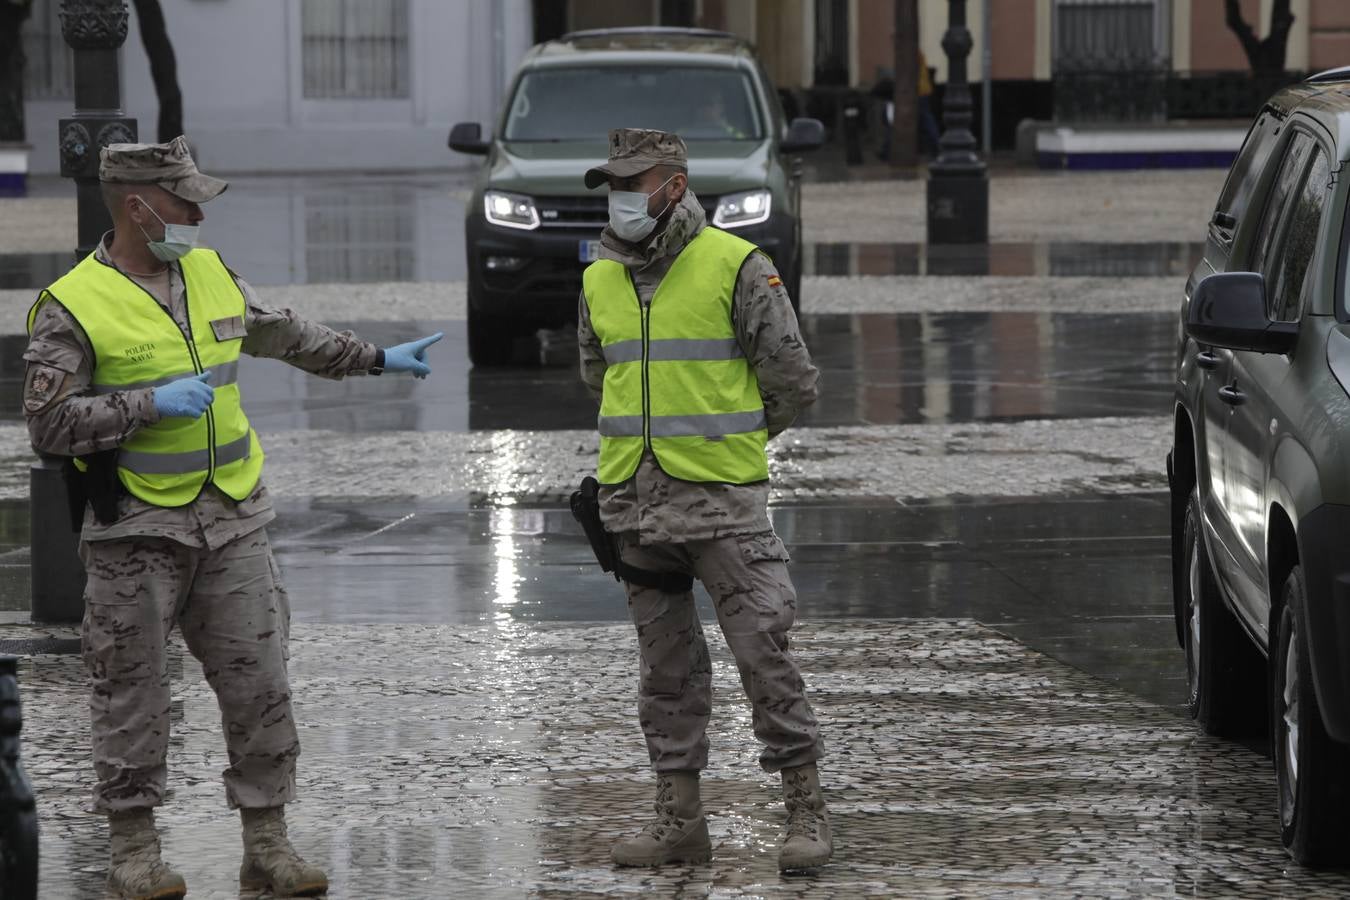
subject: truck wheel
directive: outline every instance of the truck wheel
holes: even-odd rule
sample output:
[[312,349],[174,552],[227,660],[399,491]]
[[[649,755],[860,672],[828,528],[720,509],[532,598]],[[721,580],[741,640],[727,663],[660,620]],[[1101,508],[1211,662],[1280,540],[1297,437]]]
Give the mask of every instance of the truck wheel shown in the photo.
[[1312,679],[1306,630],[1303,574],[1297,565],[1284,583],[1276,649],[1271,658],[1273,757],[1278,783],[1283,845],[1297,863],[1309,866],[1335,866],[1350,863],[1350,746],[1333,741],[1324,729]]
[[1189,499],[1183,531],[1184,569],[1187,575],[1184,611],[1184,643],[1189,685],[1188,711],[1207,734],[1223,737],[1240,737],[1263,733],[1265,726],[1264,661],[1223,602],[1208,556],[1202,531],[1198,489],[1193,489]]
[[510,360],[514,342],[514,330],[501,320],[478,312],[470,305],[467,312],[467,341],[470,360],[476,366],[502,366]]

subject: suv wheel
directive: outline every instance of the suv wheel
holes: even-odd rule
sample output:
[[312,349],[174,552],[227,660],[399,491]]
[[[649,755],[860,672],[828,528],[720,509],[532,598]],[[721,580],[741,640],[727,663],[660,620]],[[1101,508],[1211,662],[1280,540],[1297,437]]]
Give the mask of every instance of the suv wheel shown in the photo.
[[1238,737],[1261,733],[1265,728],[1264,661],[1223,602],[1205,547],[1197,488],[1193,489],[1187,506],[1183,535],[1185,590],[1183,613],[1184,643],[1189,685],[1188,711],[1207,733],[1222,737]]
[[471,303],[467,310],[467,335],[468,351],[471,362],[476,366],[498,366],[506,364],[510,360],[513,347],[515,333],[509,322],[476,311]]
[[1350,861],[1350,747],[1331,740],[1323,725],[1311,676],[1304,610],[1304,587],[1301,567],[1295,567],[1284,584],[1276,648],[1271,661],[1273,754],[1279,787],[1279,801],[1283,844],[1296,862],[1305,865],[1341,865]]

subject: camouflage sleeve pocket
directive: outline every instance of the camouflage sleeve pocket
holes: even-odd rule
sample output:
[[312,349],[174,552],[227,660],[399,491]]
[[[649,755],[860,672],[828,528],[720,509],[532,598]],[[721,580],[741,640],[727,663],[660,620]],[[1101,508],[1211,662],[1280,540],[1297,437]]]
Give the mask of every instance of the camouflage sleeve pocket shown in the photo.
[[34,414],[42,412],[61,396],[61,390],[69,374],[54,367],[37,364],[30,364],[27,370],[24,394],[24,408],[27,413]]
[[222,342],[244,338],[247,334],[243,316],[234,316],[211,321],[210,325],[217,341]]
[[790,562],[790,557],[785,546],[779,537],[772,531],[753,534],[737,536],[736,540],[747,564],[766,561],[775,561]]

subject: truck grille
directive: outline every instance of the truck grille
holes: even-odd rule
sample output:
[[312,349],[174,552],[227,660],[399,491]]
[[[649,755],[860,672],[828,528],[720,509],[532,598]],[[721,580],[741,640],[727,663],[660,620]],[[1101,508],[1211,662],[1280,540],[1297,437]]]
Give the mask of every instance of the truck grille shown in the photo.
[[[606,193],[598,191],[594,196],[541,196],[535,198],[542,228],[600,231],[608,222],[608,201]],[[717,206],[718,198],[699,196],[700,201],[710,221]]]

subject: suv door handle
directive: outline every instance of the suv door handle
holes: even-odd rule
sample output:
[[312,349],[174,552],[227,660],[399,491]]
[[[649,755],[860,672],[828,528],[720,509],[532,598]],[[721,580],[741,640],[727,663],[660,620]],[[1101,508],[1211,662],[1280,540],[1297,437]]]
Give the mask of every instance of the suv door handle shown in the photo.
[[1199,351],[1195,358],[1196,364],[1201,368],[1207,370],[1213,370],[1217,368],[1219,364],[1219,358],[1209,351]]
[[1232,406],[1238,406],[1243,405],[1246,401],[1246,394],[1237,389],[1236,384],[1220,387],[1218,390],[1219,397],[1224,402]]

